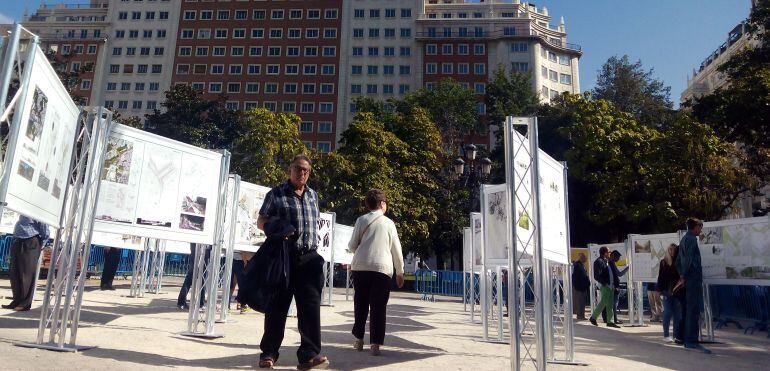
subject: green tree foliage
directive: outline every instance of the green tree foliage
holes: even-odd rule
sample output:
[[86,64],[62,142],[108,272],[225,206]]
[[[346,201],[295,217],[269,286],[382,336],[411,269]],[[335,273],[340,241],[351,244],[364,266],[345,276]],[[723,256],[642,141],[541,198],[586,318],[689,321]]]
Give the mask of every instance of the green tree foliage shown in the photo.
[[638,122],[648,125],[658,127],[664,126],[670,121],[672,105],[670,98],[670,88],[654,77],[652,69],[645,71],[640,60],[631,64],[628,55],[620,57],[614,56],[609,58],[598,72],[597,82],[593,92],[593,98],[610,101],[618,110],[631,114]]
[[250,182],[267,186],[274,186],[286,180],[288,167],[292,158],[297,154],[306,153],[308,149],[300,142],[298,129],[301,119],[298,115],[283,113],[274,113],[262,108],[257,108],[246,112],[241,121],[242,126],[238,137],[234,140],[232,148],[231,171],[240,175],[244,181]]
[[147,131],[173,139],[204,148],[231,148],[233,140],[238,136],[238,123],[242,115],[241,111],[228,110],[224,103],[227,97],[221,96],[215,100],[204,99],[201,91],[188,85],[180,84],[173,87],[165,93],[165,100],[161,105],[165,108],[164,112],[157,110],[146,116],[145,127]]

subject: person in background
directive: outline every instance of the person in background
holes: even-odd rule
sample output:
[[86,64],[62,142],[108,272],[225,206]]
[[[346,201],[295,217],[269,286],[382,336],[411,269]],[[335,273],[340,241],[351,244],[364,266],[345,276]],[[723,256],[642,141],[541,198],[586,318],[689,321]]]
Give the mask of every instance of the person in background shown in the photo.
[[585,263],[587,262],[587,258],[585,254],[581,253],[578,260],[573,263],[572,281],[573,299],[573,311],[576,315],[578,320],[585,320],[585,313],[586,299],[589,293],[590,281],[588,274],[585,268]]
[[[620,296],[621,283],[620,278],[626,274],[629,268],[625,267],[622,271],[617,268],[617,263],[622,255],[618,250],[614,250],[610,255],[608,262],[613,281],[612,292],[613,290],[613,299],[612,303],[615,316],[614,324],[622,324],[623,322],[618,319],[618,307]],[[605,323],[609,323],[604,312],[602,316]]]
[[598,314],[602,312],[606,312],[607,326],[617,328],[615,321],[615,314],[613,306],[613,298],[614,276],[610,268],[609,261],[609,251],[606,246],[602,246],[599,251],[600,255],[593,263],[593,270],[594,278],[600,285],[601,296],[599,304],[594,309],[589,319],[594,326],[598,326],[596,319]]
[[[190,243],[190,253],[188,263],[188,269],[182,286],[179,293],[177,303],[177,307],[182,310],[188,310],[189,306],[187,303],[187,296],[192,283],[193,274],[196,262],[196,243]],[[205,289],[202,285],[200,295],[200,309],[205,305]],[[204,265],[207,265],[209,260],[211,249],[206,249],[204,256]],[[205,280],[205,274],[204,276],[204,282]]]
[[646,283],[647,293],[651,313],[650,318],[650,322],[660,322],[661,320],[662,306],[660,294],[657,288],[656,283]]
[[386,324],[386,309],[389,297],[393,272],[395,269],[397,286],[402,288],[404,281],[404,264],[401,246],[396,227],[393,221],[384,215],[387,210],[387,202],[384,192],[378,189],[368,190],[365,200],[365,205],[369,212],[356,220],[353,233],[348,245],[348,250],[354,253],[351,265],[354,289],[354,322],[352,333],[355,337],[354,348],[359,351],[363,350],[365,328],[367,316],[370,316],[370,346],[372,355],[380,355],[380,348],[384,343]]
[[11,247],[9,273],[13,298],[9,304],[1,307],[18,311],[30,311],[35,288],[35,277],[43,244],[49,237],[48,227],[40,221],[21,215],[14,228],[14,238]]
[[[682,336],[680,332],[681,308],[679,300],[674,293],[674,288],[680,278],[675,266],[675,263],[679,247],[675,244],[671,244],[667,249],[667,253],[660,262],[659,268],[659,272],[656,285],[662,301],[663,308],[662,321],[664,341],[671,343],[677,339],[681,340]],[[669,326],[673,318],[673,339],[670,335]]]
[[702,286],[703,284],[703,277],[700,252],[698,244],[698,237],[701,233],[703,226],[703,222],[695,218],[691,218],[687,220],[687,232],[681,239],[678,253],[675,265],[680,278],[678,284],[684,286],[686,291],[685,296],[684,319],[685,323],[684,340],[684,345],[686,349],[692,349],[699,350],[707,354],[711,354],[711,351],[698,343],[700,313],[704,306]]
[[113,282],[122,254],[123,249],[112,247],[104,247],[104,266],[100,281],[100,290],[109,290],[114,291]]

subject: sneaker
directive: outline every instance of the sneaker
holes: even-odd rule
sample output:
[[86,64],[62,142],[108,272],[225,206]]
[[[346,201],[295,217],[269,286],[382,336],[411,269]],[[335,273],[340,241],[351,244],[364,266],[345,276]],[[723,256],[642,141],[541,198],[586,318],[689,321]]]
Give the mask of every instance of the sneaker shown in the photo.
[[380,346],[381,345],[376,344],[372,344],[371,347],[371,352],[373,356],[377,356],[381,355]]
[[670,336],[666,337],[664,337],[664,341],[667,343],[673,343],[674,341],[674,339]]
[[614,323],[609,323],[608,322],[607,327],[618,328],[619,328],[621,327]]
[[597,326],[598,326],[596,319],[592,317],[590,317],[589,320],[592,325]]
[[363,339],[356,339],[353,345],[354,350],[361,351],[363,351],[364,341]]

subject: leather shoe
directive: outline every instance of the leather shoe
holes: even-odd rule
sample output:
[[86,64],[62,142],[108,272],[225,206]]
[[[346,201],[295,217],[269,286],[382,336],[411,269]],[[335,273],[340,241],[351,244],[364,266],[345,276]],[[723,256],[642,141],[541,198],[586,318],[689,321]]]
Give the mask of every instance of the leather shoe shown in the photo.
[[29,311],[31,308],[31,306],[24,307],[20,306],[16,306],[18,307],[14,308],[14,311],[20,312],[23,311]]
[[329,364],[328,358],[324,356],[317,356],[312,359],[306,362],[301,363],[297,365],[297,370],[323,369],[328,368]]
[[607,327],[618,328],[619,328],[621,327],[614,323],[609,323],[608,322]]
[[12,303],[4,305],[2,305],[2,308],[5,309],[13,309],[18,305],[16,304],[12,302]]
[[592,325],[597,326],[598,326],[596,319],[592,317],[590,317],[589,320]]

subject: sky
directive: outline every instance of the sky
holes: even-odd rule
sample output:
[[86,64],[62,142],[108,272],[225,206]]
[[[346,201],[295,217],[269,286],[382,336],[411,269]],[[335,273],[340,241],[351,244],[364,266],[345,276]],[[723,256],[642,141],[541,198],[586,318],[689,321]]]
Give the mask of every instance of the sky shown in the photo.
[[[686,87],[687,75],[726,40],[728,32],[749,14],[751,0],[542,0],[533,2],[539,7],[546,6],[553,19],[551,24],[558,25],[559,17],[564,16],[568,42],[581,45],[584,53],[580,61],[580,82],[582,90],[590,90],[594,86],[598,69],[610,56],[627,54],[632,61],[641,60],[645,69],[653,68],[656,77],[671,87],[671,100],[678,105],[680,94]],[[39,2],[18,0],[0,0],[0,23],[5,23],[9,20],[20,20],[26,7],[32,4],[31,13]],[[89,0],[59,0],[46,3],[87,3]]]

